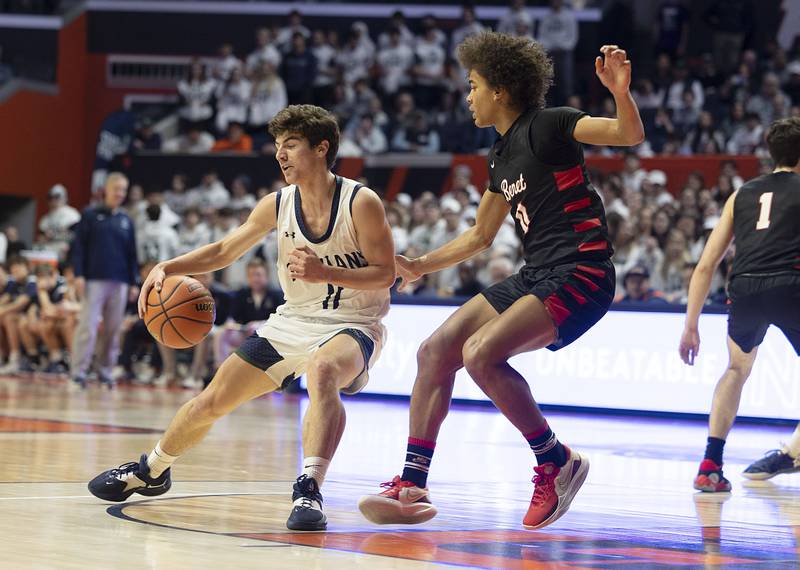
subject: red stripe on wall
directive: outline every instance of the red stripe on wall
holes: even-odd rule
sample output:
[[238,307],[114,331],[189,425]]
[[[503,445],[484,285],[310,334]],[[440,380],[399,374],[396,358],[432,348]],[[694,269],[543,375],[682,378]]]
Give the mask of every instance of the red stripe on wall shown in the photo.
[[408,173],[408,167],[398,167],[393,170],[386,187],[386,198],[390,201],[394,200],[401,191],[402,191],[405,180]]
[[577,265],[575,268],[585,273],[599,277],[604,277],[606,273],[604,270],[599,269],[583,265]]
[[606,241],[602,239],[602,241],[589,242],[583,243],[578,246],[578,251],[582,252],[595,251],[600,250],[607,249],[608,245]]
[[576,186],[584,182],[582,167],[579,165],[568,170],[556,172],[553,173],[558,190],[563,191]]
[[588,207],[591,205],[591,201],[588,197],[582,199],[565,204],[564,208],[564,212],[567,213],[575,212]]
[[601,226],[601,222],[599,218],[593,218],[573,225],[574,231],[577,232],[583,232]]
[[559,326],[570,316],[571,312],[557,295],[553,294],[548,297],[544,300],[544,304],[547,310],[554,322],[556,326]]

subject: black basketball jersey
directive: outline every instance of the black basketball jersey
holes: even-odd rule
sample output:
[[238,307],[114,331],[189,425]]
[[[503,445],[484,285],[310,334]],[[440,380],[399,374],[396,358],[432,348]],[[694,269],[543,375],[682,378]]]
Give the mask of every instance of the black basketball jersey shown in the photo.
[[562,107],[546,109],[532,109],[524,112],[495,144],[489,154],[490,191],[504,195],[515,221],[516,231],[522,243],[526,263],[534,267],[548,267],[576,261],[609,259],[613,252],[608,235],[604,209],[600,197],[589,181],[584,160],[582,145],[573,138],[572,134],[578,120],[587,114],[575,109]]
[[762,176],[745,183],[736,195],[733,212],[733,226],[736,250],[731,277],[742,274],[791,273],[800,272],[800,174],[783,171]]

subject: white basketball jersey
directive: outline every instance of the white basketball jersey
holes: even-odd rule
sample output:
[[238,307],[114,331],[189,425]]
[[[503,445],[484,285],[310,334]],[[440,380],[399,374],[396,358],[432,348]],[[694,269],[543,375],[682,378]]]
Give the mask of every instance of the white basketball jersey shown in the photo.
[[350,179],[337,176],[329,223],[324,235],[318,237],[311,234],[304,221],[301,205],[301,194],[296,185],[284,187],[277,194],[277,224],[276,228],[278,245],[277,271],[286,302],[276,310],[280,315],[322,322],[371,325],[379,322],[388,312],[390,297],[388,289],[363,290],[340,287],[332,284],[305,282],[299,279],[292,279],[287,268],[289,256],[293,249],[308,246],[324,264],[346,268],[356,268],[368,265],[359,245],[352,217],[352,202],[361,185]]

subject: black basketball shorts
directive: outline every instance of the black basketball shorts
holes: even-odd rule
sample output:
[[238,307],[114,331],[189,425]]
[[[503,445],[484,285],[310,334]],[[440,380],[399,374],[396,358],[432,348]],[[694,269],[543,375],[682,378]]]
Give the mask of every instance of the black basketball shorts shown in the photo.
[[746,353],[752,352],[753,348],[761,344],[770,325],[774,325],[780,329],[791,343],[796,352],[800,357],[800,274],[784,273],[786,274],[753,274],[736,276],[730,282],[728,292],[731,299],[728,321],[728,336]]
[[482,294],[499,313],[503,312],[519,299],[526,295],[534,295],[543,302],[557,328],[558,334],[557,340],[546,348],[554,351],[567,346],[580,337],[605,315],[614,298],[616,278],[614,267],[610,260],[563,264],[549,268],[537,269],[526,265],[516,274],[486,289]]

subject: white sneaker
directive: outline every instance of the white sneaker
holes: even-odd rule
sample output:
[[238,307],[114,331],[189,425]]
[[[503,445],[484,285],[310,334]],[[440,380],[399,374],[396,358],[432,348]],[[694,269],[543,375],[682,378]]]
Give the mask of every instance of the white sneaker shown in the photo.
[[19,359],[10,359],[2,366],[0,366],[0,374],[5,375],[11,375],[16,374],[19,370]]
[[202,380],[191,376],[187,376],[181,383],[182,388],[187,389],[193,389],[202,388],[203,385]]
[[171,378],[165,374],[160,374],[154,381],[153,379],[152,385],[156,387],[166,387],[169,385]]
[[419,487],[408,481],[401,480],[400,476],[395,476],[392,481],[380,484],[385,490],[379,494],[362,496],[359,501],[358,506],[362,514],[370,521],[377,524],[417,524],[425,522],[436,516],[437,510],[435,506],[431,504],[428,489]]

